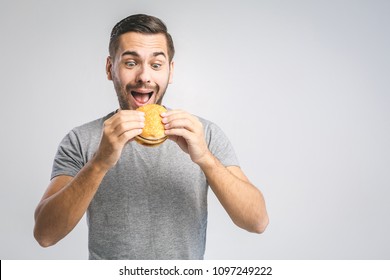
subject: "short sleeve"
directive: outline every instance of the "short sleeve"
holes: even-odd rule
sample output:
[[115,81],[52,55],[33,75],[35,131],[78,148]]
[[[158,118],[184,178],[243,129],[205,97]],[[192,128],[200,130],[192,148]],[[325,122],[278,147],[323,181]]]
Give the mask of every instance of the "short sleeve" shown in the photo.
[[52,179],[57,176],[62,175],[66,175],[74,177],[81,169],[85,164],[83,159],[81,145],[76,133],[72,130],[64,137],[59,146],[56,154],[54,160],[52,169],[51,178]]
[[208,144],[209,149],[216,158],[225,166],[239,166],[239,162],[233,147],[230,141],[225,134],[215,123],[209,122],[205,128],[206,134],[206,140]]

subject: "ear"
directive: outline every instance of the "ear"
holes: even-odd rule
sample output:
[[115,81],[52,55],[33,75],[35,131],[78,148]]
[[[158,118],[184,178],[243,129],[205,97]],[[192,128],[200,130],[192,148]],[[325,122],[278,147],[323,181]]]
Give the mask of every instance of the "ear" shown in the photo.
[[174,65],[174,61],[172,60],[170,64],[170,70],[168,83],[171,84],[173,81]]
[[106,70],[107,78],[108,80],[112,80],[112,60],[110,56],[108,56],[106,62]]

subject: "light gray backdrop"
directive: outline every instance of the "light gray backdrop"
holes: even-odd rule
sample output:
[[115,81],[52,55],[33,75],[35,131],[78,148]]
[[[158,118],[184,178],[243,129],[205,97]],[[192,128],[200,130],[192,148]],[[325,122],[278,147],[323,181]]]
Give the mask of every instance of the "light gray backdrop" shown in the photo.
[[243,169],[251,180],[265,195],[271,222],[264,235],[250,234],[234,226],[211,192],[209,198],[209,220],[206,259],[389,259],[390,255],[390,144],[390,94],[389,89],[390,1],[338,1],[334,0],[308,1],[271,0],[235,1],[73,1],[47,1],[10,0],[1,2],[0,16],[1,54],[1,134],[0,259],[87,259],[87,229],[84,219],[70,235],[53,247],[46,249],[39,248],[32,235],[34,210],[49,181],[52,162],[58,144],[64,135],[75,126],[100,117],[117,108],[117,100],[111,83],[105,78],[105,64],[109,34],[114,24],[131,13],[147,13],[161,17],[167,24],[175,40],[177,51],[174,81],[168,91],[165,103],[174,108],[181,108],[214,121],[221,126],[234,144]]

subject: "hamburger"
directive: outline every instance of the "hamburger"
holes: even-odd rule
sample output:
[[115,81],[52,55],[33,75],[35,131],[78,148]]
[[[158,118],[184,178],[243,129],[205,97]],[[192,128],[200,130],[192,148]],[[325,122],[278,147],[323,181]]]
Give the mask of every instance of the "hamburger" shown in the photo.
[[148,104],[138,108],[135,110],[140,111],[145,113],[145,125],[141,134],[135,137],[136,142],[143,145],[148,146],[157,146],[163,143],[167,138],[164,132],[165,131],[160,114],[167,111],[166,107],[156,104]]

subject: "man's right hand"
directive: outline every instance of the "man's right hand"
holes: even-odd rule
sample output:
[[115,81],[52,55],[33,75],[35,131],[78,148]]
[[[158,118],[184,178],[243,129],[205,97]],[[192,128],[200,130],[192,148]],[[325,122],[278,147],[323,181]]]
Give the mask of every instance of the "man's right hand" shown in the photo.
[[125,144],[130,141],[136,136],[142,133],[142,130],[144,126],[145,117],[143,112],[132,110],[119,110],[118,112],[104,122],[102,137],[98,148],[93,159],[96,165],[97,163],[102,168],[107,170],[111,168],[116,164],[120,157]]

